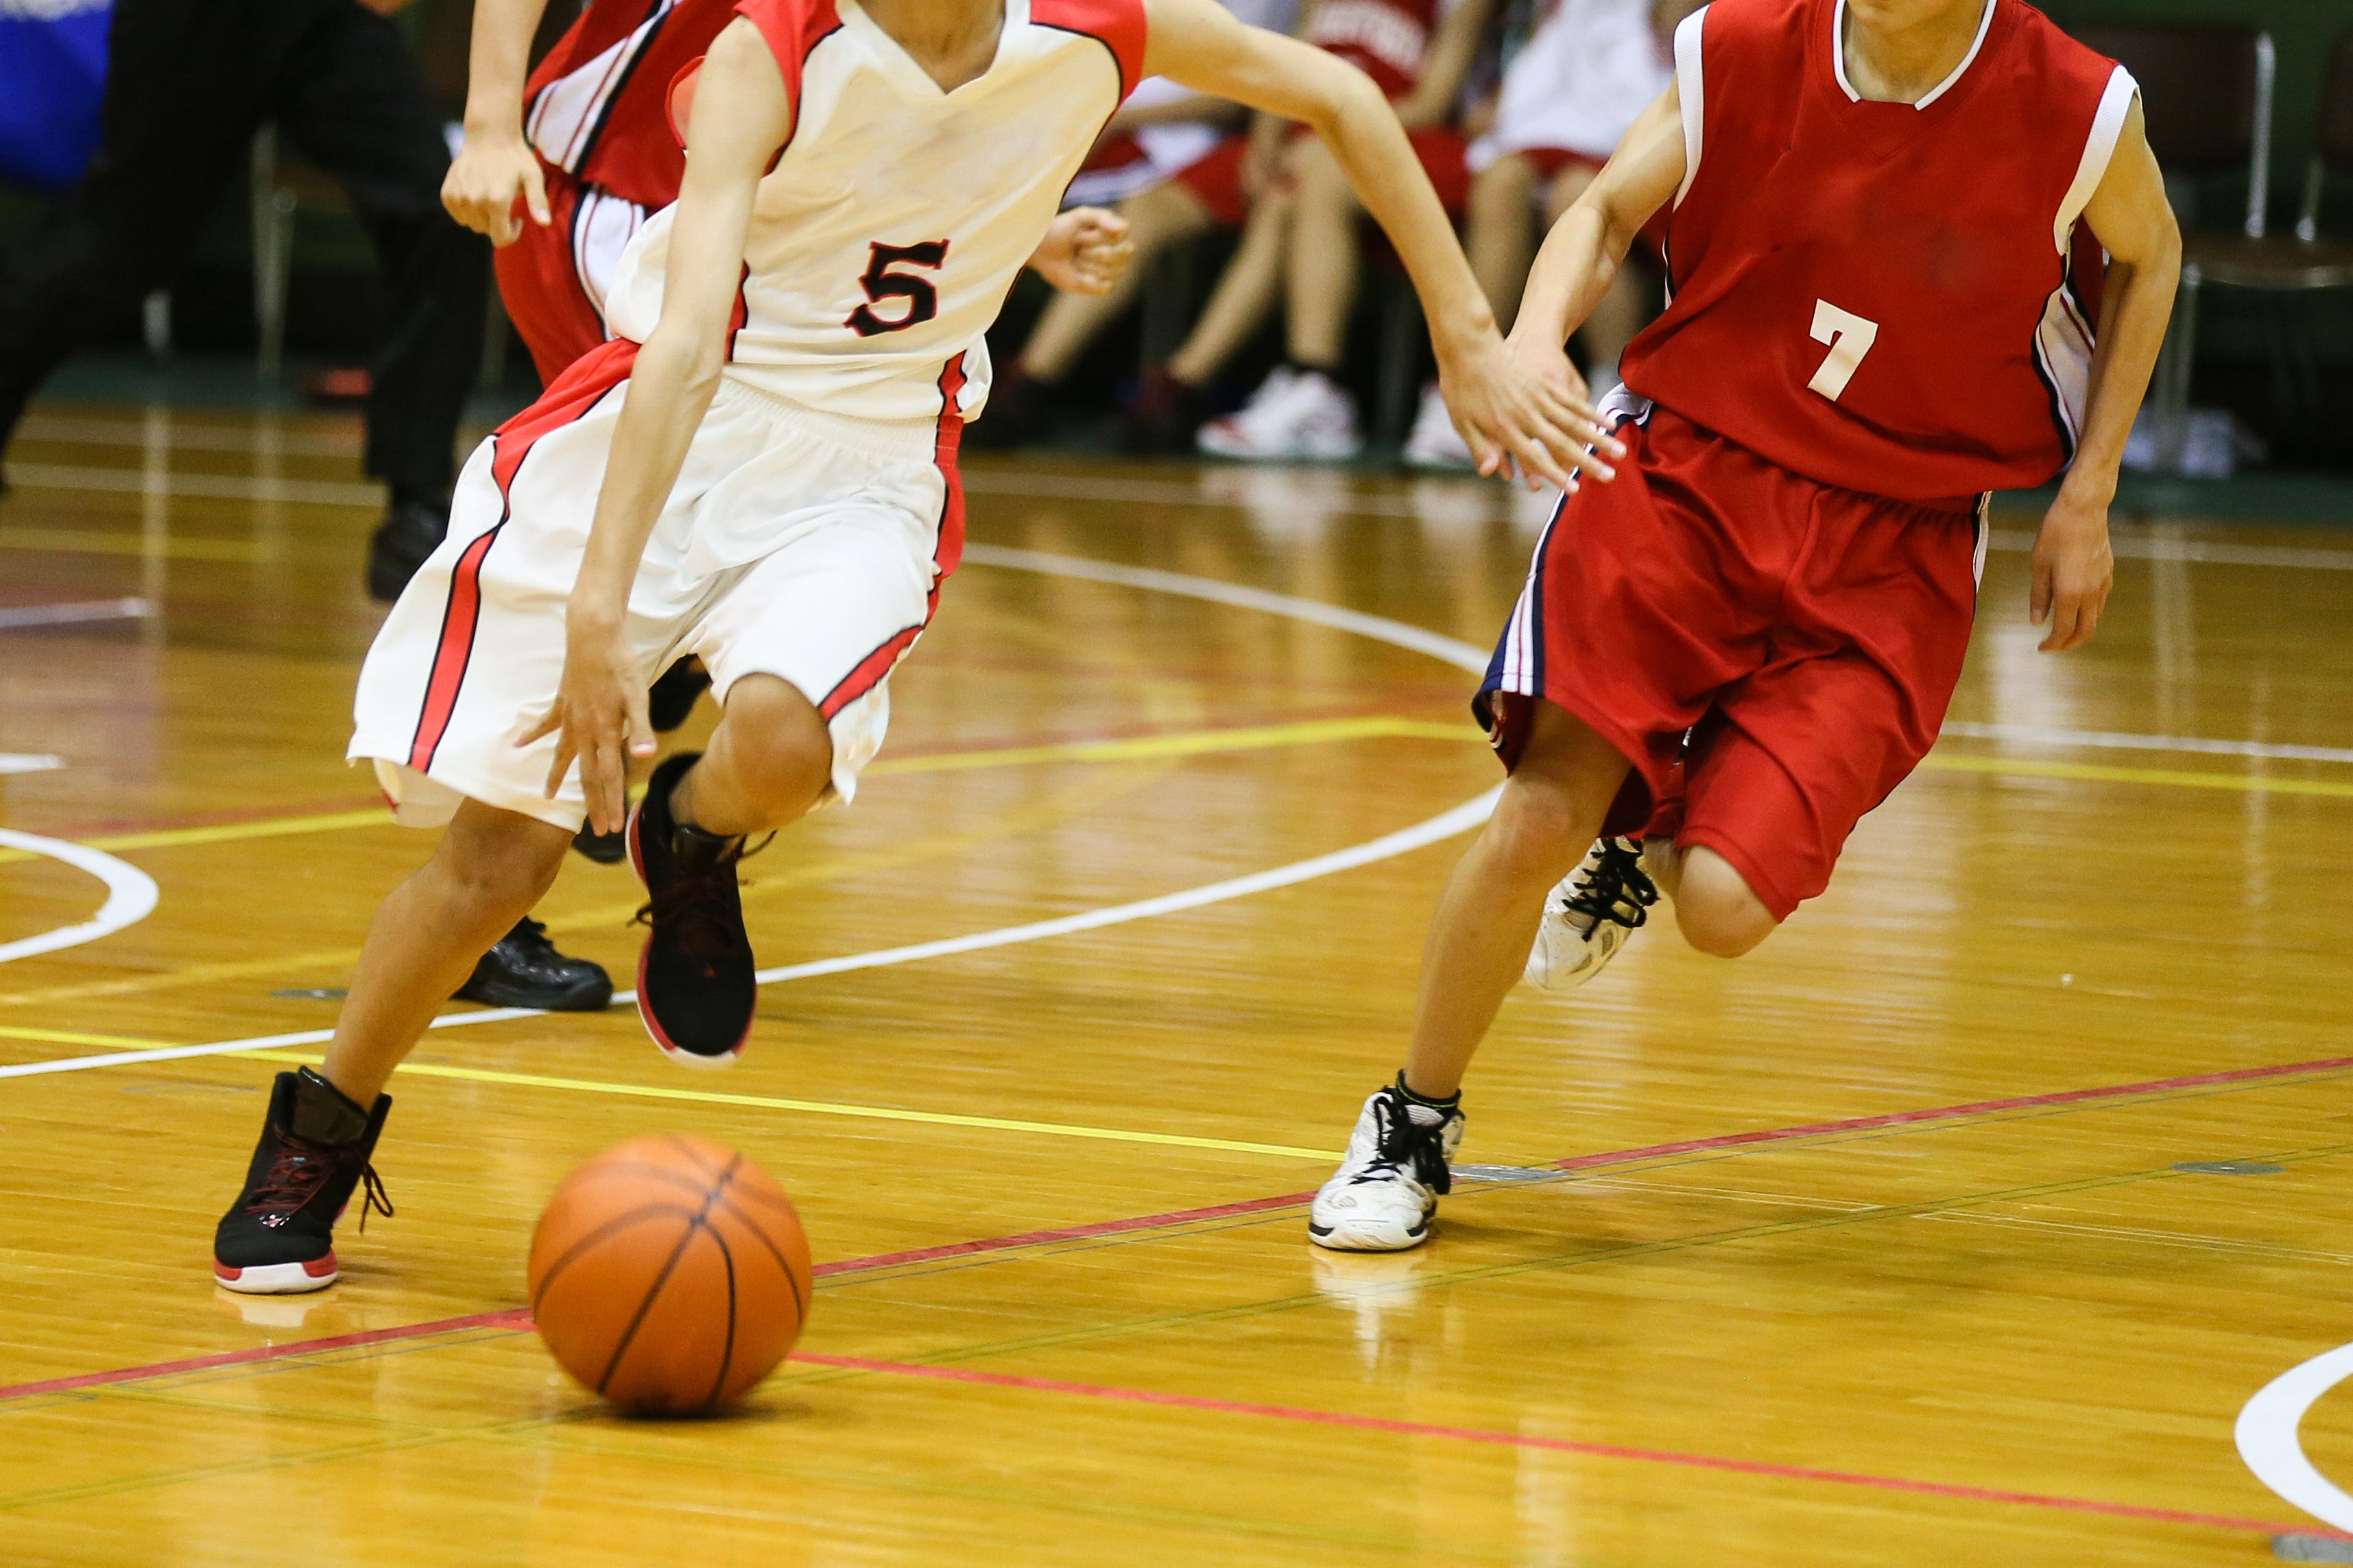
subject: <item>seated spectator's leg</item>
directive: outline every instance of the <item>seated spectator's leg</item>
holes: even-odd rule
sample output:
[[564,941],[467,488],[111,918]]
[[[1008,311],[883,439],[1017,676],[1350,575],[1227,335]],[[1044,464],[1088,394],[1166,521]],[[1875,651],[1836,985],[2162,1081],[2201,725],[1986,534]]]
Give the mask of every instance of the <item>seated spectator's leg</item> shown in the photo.
[[1296,194],[1297,209],[1286,269],[1289,358],[1295,366],[1321,372],[1336,380],[1343,366],[1346,327],[1357,290],[1362,261],[1357,220],[1363,207],[1341,166],[1319,139],[1303,139],[1293,144],[1287,164]]
[[1042,314],[1017,361],[1018,371],[1032,381],[1051,385],[1066,375],[1088,342],[1103,327],[1134,302],[1152,258],[1161,250],[1203,232],[1212,225],[1212,216],[1186,186],[1172,179],[1122,200],[1116,209],[1127,221],[1134,254],[1120,281],[1108,295],[1092,296],[1058,292]]
[[1175,380],[1193,389],[1205,386],[1254,332],[1280,296],[1282,285],[1284,252],[1292,229],[1294,199],[1290,192],[1270,190],[1255,203],[1240,245],[1194,328],[1167,363],[1166,372]]
[[[1595,395],[1603,394],[1620,382],[1619,360],[1626,346],[1646,323],[1652,311],[1650,283],[1640,261],[1631,254],[1619,268],[1609,289],[1587,319],[1576,336],[1583,348],[1587,377]],[[1584,163],[1570,163],[1556,175],[1546,194],[1545,222],[1546,233],[1592,182],[1599,171]]]
[[1506,153],[1473,177],[1469,206],[1466,252],[1472,270],[1488,299],[1499,326],[1507,331],[1514,321],[1534,256],[1535,173],[1525,155]]

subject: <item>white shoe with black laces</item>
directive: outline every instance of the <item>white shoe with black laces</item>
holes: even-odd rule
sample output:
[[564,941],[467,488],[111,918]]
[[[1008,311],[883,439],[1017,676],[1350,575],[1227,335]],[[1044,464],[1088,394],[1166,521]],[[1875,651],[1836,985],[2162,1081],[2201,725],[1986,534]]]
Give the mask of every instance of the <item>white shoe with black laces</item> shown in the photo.
[[1390,1252],[1409,1249],[1427,1240],[1438,1197],[1451,1190],[1450,1163],[1461,1144],[1466,1120],[1458,1107],[1440,1108],[1410,1101],[1397,1085],[1377,1090],[1366,1100],[1341,1166],[1318,1192],[1311,1208],[1310,1236],[1317,1246],[1338,1251]]
[[1642,843],[1639,839],[1606,837],[1597,840],[1585,863],[1547,894],[1545,912],[1524,971],[1525,983],[1542,989],[1565,991],[1592,980],[1646,920],[1650,909],[1658,900],[1659,889],[1641,866]]

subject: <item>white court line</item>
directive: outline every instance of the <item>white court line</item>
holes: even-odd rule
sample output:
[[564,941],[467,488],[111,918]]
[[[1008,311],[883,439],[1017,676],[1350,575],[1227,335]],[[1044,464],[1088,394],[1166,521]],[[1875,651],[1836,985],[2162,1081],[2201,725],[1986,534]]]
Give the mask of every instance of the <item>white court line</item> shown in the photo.
[[55,754],[0,752],[0,775],[19,774],[58,770],[65,766],[64,759]]
[[[1443,814],[1364,844],[1183,891],[1067,916],[953,938],[765,970],[757,977],[764,984],[828,975],[1016,944],[1165,915],[1289,886],[1398,856],[1469,830],[1491,815],[1502,791],[1499,785]],[[1255,609],[1350,632],[1427,655],[1468,671],[1484,672],[1487,656],[1472,645],[1399,622],[1316,602],[1193,576],[985,545],[967,545],[964,559],[976,563],[1109,583]],[[0,1067],[0,1079],[319,1043],[332,1038],[332,1030],[322,1029],[200,1044],[118,1052]],[[500,1007],[435,1018],[431,1028],[459,1027],[540,1016],[538,1010]],[[634,1002],[634,991],[617,993],[615,1003]]]
[[2234,1436],[2240,1456],[2257,1479],[2286,1501],[2338,1530],[2353,1531],[2353,1499],[2316,1470],[2301,1447],[2299,1425],[2311,1405],[2337,1384],[2353,1375],[2353,1343],[2308,1360],[2274,1379],[2246,1403],[2236,1420]]
[[[1208,506],[1240,510],[1250,504],[1241,498],[1208,492],[1182,482],[1117,479],[983,468],[963,475],[968,492],[1041,499]],[[2126,535],[2111,539],[2116,557],[2211,564],[2353,571],[2353,550],[2245,545],[2188,540],[2155,540]],[[173,472],[163,480],[167,494],[213,499],[259,500],[375,508],[384,506],[387,491],[381,485]],[[82,465],[12,464],[11,480],[24,487],[151,494],[155,481],[141,470]],[[1419,517],[1426,509],[1412,496],[1354,495],[1346,506],[1324,508],[1333,516]],[[2031,551],[2035,535],[2027,530],[1990,530],[1989,547],[2007,552]],[[1498,488],[1496,521],[1506,520],[1508,500]]]
[[1947,721],[1942,728],[1942,735],[2053,745],[2203,753],[2269,759],[2353,763],[2353,748],[2336,748],[2200,738],[2052,729],[2011,724]]
[[22,628],[126,618],[145,618],[154,614],[154,607],[145,599],[134,597],[112,600],[0,607],[0,629]]
[[0,945],[0,963],[81,944],[117,931],[144,918],[155,907],[159,895],[156,883],[149,875],[104,852],[75,843],[0,828],[0,846],[19,849],[72,865],[105,883],[110,895],[91,921]]

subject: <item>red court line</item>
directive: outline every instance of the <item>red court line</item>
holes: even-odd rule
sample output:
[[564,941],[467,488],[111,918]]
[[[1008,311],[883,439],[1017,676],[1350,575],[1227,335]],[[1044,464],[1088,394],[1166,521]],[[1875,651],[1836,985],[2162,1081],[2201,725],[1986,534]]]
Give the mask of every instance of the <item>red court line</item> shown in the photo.
[[1571,1157],[1550,1163],[1546,1168],[1575,1171],[1675,1154],[1799,1139],[1840,1132],[1951,1120],[2012,1110],[2085,1102],[2225,1083],[2259,1080],[2318,1071],[2353,1068],[2353,1057],[2176,1077],[2131,1084],[2015,1097],[1940,1108],[1888,1113],[1672,1142],[1645,1148]]
[[811,1353],[794,1353],[793,1362],[851,1370],[1208,1412],[1293,1421],[1409,1436],[1432,1437],[1780,1479],[1858,1487],[1964,1500],[2020,1505],[2158,1522],[2247,1531],[2348,1536],[2307,1523],[2290,1524],[2093,1500],[2071,1498],[1666,1450],[1649,1449],[1334,1412],[986,1372],[965,1368]]
[[[2104,1100],[2184,1088],[2276,1078],[2353,1066],[2353,1058],[2338,1058],[1978,1102],[1958,1106],[1860,1117],[1782,1129],[1766,1130],[1573,1157],[1553,1163],[1549,1168],[1569,1171],[1598,1168],[1676,1154],[1899,1125],[1935,1121],[1994,1111]],[[0,1388],[0,1402],[368,1344],[423,1337],[476,1327],[529,1327],[528,1310],[516,1309],[322,1339],[254,1347],[208,1356],[116,1369]],[[1310,1201],[1313,1193],[1301,1193],[818,1264],[818,1277],[864,1272],[909,1264],[1144,1230],[1290,1207]]]

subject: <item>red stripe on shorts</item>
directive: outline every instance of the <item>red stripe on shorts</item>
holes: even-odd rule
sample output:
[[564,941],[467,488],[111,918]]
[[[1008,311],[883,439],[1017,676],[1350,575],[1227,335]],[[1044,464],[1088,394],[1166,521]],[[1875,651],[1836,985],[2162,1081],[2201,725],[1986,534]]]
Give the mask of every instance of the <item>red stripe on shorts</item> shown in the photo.
[[544,391],[539,400],[499,427],[493,435],[492,476],[502,500],[499,521],[468,545],[453,571],[441,628],[407,764],[418,773],[427,772],[448,725],[474,649],[480,607],[480,572],[484,559],[512,515],[512,486],[522,462],[541,437],[581,417],[615,386],[627,380],[639,345],[627,339],[608,341],[576,361]]
[[935,433],[935,460],[944,485],[942,513],[934,550],[934,584],[928,597],[924,621],[899,631],[860,660],[818,705],[819,714],[828,721],[879,683],[926,627],[938,601],[938,582],[954,571],[961,557],[965,529],[965,497],[956,460],[964,422],[958,401],[965,379],[960,353],[946,362],[938,383],[944,400]]

